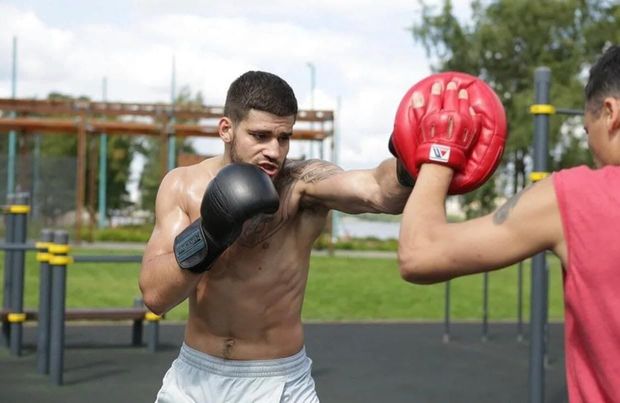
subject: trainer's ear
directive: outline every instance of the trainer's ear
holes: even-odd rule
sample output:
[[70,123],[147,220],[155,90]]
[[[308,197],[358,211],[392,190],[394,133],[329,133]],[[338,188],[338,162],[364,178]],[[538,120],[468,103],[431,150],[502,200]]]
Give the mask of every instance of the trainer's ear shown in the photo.
[[222,117],[218,123],[218,132],[221,139],[226,143],[230,143],[233,138],[233,125],[231,119],[227,117]]

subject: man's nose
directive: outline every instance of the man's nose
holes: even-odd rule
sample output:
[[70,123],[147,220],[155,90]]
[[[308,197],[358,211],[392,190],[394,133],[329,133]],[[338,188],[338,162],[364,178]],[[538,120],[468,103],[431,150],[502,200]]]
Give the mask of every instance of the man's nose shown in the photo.
[[265,146],[264,151],[263,150],[264,155],[271,159],[276,160],[278,160],[280,156],[281,152],[278,140],[276,137],[275,139],[271,139]]

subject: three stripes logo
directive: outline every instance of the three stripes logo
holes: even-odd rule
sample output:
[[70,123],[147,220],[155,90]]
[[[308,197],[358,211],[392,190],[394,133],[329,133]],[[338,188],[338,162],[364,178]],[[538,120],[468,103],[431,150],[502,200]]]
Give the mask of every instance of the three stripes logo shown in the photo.
[[448,163],[450,155],[450,147],[442,145],[436,144],[432,144],[429,151],[429,159],[433,161]]

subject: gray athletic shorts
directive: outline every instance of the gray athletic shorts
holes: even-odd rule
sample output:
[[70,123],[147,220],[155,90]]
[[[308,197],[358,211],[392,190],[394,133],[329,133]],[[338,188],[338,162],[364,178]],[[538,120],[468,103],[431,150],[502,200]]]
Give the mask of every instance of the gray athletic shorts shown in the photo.
[[311,373],[312,360],[306,356],[305,348],[296,354],[285,358],[269,360],[226,360],[203,353],[183,344],[178,357],[164,376],[163,383],[156,399],[156,403],[183,403],[187,402],[230,403],[236,402],[271,403],[289,402],[293,403],[319,403]]

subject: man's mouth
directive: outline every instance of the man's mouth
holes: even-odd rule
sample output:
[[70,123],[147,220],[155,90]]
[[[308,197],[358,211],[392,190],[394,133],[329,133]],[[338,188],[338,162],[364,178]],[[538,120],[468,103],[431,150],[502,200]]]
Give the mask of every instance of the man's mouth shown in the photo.
[[270,163],[261,163],[257,165],[268,175],[273,178],[277,175],[279,168],[276,164]]

